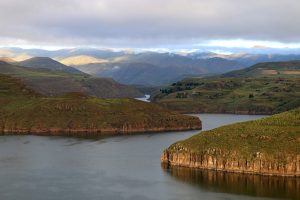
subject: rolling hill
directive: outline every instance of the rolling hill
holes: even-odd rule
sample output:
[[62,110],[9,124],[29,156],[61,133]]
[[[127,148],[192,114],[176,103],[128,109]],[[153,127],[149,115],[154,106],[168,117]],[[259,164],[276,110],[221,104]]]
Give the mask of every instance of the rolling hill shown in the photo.
[[185,113],[199,113],[203,112],[210,113],[230,113],[253,114],[272,114],[292,109],[300,106],[300,78],[298,61],[291,62],[269,63],[262,63],[246,69],[230,72],[220,76],[216,76],[205,78],[194,78],[186,79],[174,83],[168,87],[163,88],[152,97],[152,100],[160,105],[170,109]]
[[82,72],[72,67],[67,66],[50,58],[46,57],[34,57],[29,59],[28,59],[18,63],[20,65],[26,67],[40,69],[45,69],[61,71],[73,73],[82,73]]
[[102,63],[108,62],[107,60],[103,59],[99,59],[91,56],[82,55],[78,56],[73,56],[62,59],[61,59],[58,61],[64,64],[69,66],[74,65],[83,65],[87,64]]
[[109,77],[119,82],[126,84],[155,86],[164,85],[181,80],[184,77],[206,76],[214,74],[223,74],[233,70],[242,69],[263,62],[274,62],[296,60],[300,60],[300,55],[295,51],[283,51],[281,55],[279,51],[273,51],[269,54],[263,51],[259,51],[252,53],[237,53],[248,49],[235,49],[233,54],[221,54],[210,52],[204,52],[201,50],[190,53],[178,52],[170,53],[150,52],[144,51],[138,52],[127,50],[99,49],[84,49],[80,48],[72,49],[64,49],[53,51],[38,49],[2,48],[0,51],[0,56],[5,56],[13,59],[17,61],[33,57],[49,57],[86,73],[100,77]]
[[3,57],[5,56],[1,57],[0,56],[0,61],[3,61],[9,63],[16,63],[16,61],[11,58],[7,57]]
[[120,84],[112,79],[106,78],[95,78],[85,74],[79,73],[69,73],[62,71],[53,70],[49,70],[44,68],[39,68],[39,69],[23,67],[6,63],[7,62],[0,61],[0,74],[10,75],[17,78],[21,79],[27,86],[36,91],[42,94],[52,96],[62,95],[66,93],[73,92],[83,92],[88,94],[94,96],[101,98],[134,98],[144,96],[139,91],[131,87],[124,85]]
[[300,62],[299,60],[297,61],[276,62],[274,62],[260,63],[248,68],[225,73],[222,77],[251,77],[272,76],[299,76],[300,74]]
[[98,63],[82,65],[74,65],[72,66],[86,73],[101,77],[110,77],[124,84],[145,85],[152,85],[154,86],[167,84],[173,81],[175,81],[184,76],[210,74],[230,71],[236,69],[240,69],[244,67],[234,61],[230,61],[222,58],[195,59],[175,54],[163,53],[142,53],[138,54],[132,54],[124,56],[102,63]]
[[201,129],[201,121],[196,117],[181,115],[164,109],[154,104],[131,99],[102,99],[91,97],[81,93],[70,93],[62,96],[52,97],[47,97],[39,94],[29,89],[19,80],[6,75],[0,75],[0,134],[27,134],[42,135],[95,136],[105,134],[123,134],[145,132],[184,130],[197,129]]

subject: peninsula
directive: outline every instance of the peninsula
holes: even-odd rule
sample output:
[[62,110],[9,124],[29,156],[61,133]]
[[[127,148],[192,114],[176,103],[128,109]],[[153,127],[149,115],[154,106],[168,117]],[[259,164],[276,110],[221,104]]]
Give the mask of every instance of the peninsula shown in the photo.
[[175,166],[205,169],[230,172],[260,174],[267,175],[290,176],[300,176],[300,108],[296,109],[258,120],[234,124],[225,126],[198,134],[186,140],[175,143],[162,153],[160,161],[169,167],[177,167]]
[[147,132],[177,131],[182,130],[201,129],[201,121],[196,117],[188,116],[179,114],[169,111],[154,104],[131,99],[102,99],[90,96],[80,93],[72,93],[61,96],[49,97],[40,94],[28,88],[18,79],[5,75],[0,75],[0,134],[23,134],[46,135],[61,135],[84,136],[93,136],[105,134],[123,134]]

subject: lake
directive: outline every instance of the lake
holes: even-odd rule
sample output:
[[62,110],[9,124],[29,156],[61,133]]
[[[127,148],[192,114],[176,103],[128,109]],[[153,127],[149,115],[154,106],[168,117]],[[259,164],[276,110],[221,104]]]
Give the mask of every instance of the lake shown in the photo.
[[[219,200],[254,199],[258,200],[267,199],[286,198],[295,199],[299,196],[300,179],[217,173],[210,171],[183,169],[165,170],[160,163],[160,155],[163,150],[176,141],[188,138],[200,131],[186,131],[182,132],[159,133],[121,136],[103,137],[95,139],[89,139],[62,137],[16,136],[0,136],[0,199],[11,200],[59,199],[72,200],[106,199],[111,200],[193,200]],[[212,114],[199,114],[205,130],[234,122],[252,120],[264,116]]]
[[134,99],[139,100],[145,102],[150,102],[150,100],[149,100],[151,96],[147,94],[146,93],[144,97],[136,98]]

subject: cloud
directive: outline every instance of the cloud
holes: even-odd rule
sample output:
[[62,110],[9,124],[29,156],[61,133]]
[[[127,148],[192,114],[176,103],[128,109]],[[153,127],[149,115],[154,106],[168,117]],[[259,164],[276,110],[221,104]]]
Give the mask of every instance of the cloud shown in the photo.
[[16,43],[24,45],[87,46],[141,47],[153,47],[199,43],[210,40],[230,40],[235,39],[276,41],[284,43],[300,42],[300,26],[298,25],[300,16],[300,0],[294,0],[197,0],[72,0],[0,0],[0,42],[7,44]]

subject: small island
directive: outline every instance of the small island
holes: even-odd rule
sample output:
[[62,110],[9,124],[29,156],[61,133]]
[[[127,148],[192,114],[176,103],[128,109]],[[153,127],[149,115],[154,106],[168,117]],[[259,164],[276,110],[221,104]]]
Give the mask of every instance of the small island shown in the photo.
[[5,75],[0,75],[0,135],[17,134],[50,135],[83,136],[95,136],[105,134],[123,134],[147,132],[179,131],[184,130],[201,129],[201,121],[196,117],[188,116],[169,111],[154,104],[131,99],[102,99],[94,97],[81,93],[72,93],[61,96],[50,97],[42,95],[28,88],[18,79]]
[[288,176],[300,176],[300,108],[296,109],[258,120],[234,124],[225,126],[198,134],[186,140],[175,143],[162,153],[161,158],[161,162],[167,167],[184,167],[205,169],[229,172],[258,174],[265,175]]

